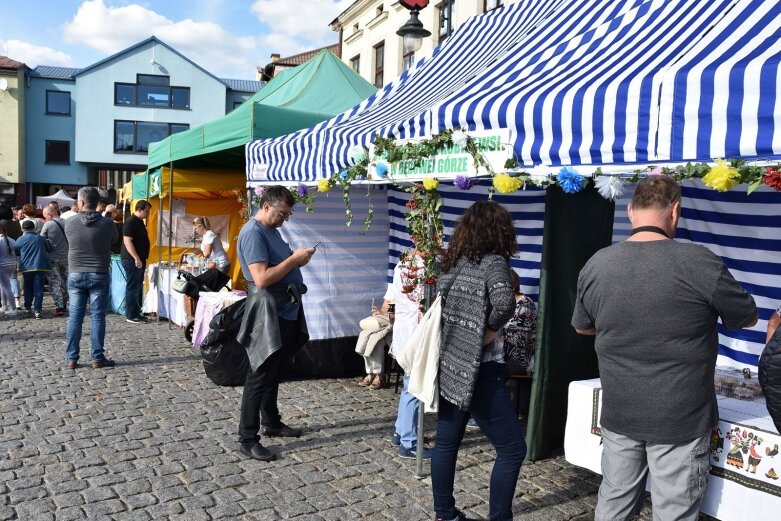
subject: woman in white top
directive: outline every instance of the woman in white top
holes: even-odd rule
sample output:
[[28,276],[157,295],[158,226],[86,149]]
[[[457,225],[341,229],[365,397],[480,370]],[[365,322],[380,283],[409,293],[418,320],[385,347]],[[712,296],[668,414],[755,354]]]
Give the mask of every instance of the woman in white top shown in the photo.
[[15,241],[7,236],[5,226],[0,224],[0,303],[5,311],[5,316],[14,316],[17,314],[14,294],[11,285],[11,276],[16,277],[16,269],[17,261],[14,251]]
[[202,235],[201,250],[204,257],[209,260],[209,267],[215,266],[224,273],[228,273],[230,266],[230,262],[222,244],[220,237],[212,230],[208,217],[196,217],[193,221],[194,232]]

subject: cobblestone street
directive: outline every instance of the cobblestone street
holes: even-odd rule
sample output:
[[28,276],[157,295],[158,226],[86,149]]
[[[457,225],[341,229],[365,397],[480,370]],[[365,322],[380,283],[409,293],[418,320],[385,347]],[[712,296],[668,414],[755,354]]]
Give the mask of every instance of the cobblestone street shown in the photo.
[[[237,453],[236,435],[241,389],[217,387],[204,375],[198,353],[187,346],[180,329],[165,324],[128,325],[122,317],[108,316],[106,354],[118,362],[115,368],[94,370],[89,367],[88,334],[82,341],[82,365],[76,371],[64,368],[65,318],[51,318],[51,309],[45,309],[43,321],[26,318],[0,320],[2,371],[0,421],[0,520],[138,519],[249,519],[345,520],[362,519],[413,521],[433,519],[430,480],[414,478],[414,460],[400,459],[389,443],[398,400],[392,388],[370,393],[351,379],[309,380],[283,383],[279,403],[286,423],[305,428],[302,438],[263,440],[280,458],[267,464],[246,459]],[[600,476],[570,465],[560,455],[544,461],[524,464],[514,505],[515,518],[534,520],[591,520]],[[491,446],[479,431],[468,431],[460,454],[456,485],[457,505],[478,517],[487,515],[488,483],[493,460]],[[433,421],[429,417],[427,437],[433,436]],[[641,518],[651,519],[648,503]]]

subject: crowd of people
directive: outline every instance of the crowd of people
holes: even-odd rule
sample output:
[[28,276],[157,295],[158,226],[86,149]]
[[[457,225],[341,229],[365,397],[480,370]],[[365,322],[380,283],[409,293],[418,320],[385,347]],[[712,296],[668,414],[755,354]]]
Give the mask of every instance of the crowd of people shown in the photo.
[[[594,336],[602,383],[603,479],[598,498],[596,520],[629,519],[640,510],[649,474],[656,519],[696,519],[709,469],[708,450],[710,431],[719,422],[713,382],[718,345],[717,319],[727,328],[749,328],[759,320],[754,299],[733,277],[720,258],[702,246],[673,241],[681,212],[681,191],[676,182],[667,176],[649,176],[639,182],[627,211],[633,227],[631,238],[597,252],[580,272],[571,324],[577,333]],[[435,521],[471,521],[456,505],[454,487],[459,449],[470,420],[483,431],[497,453],[490,480],[489,520],[512,520],[512,502],[526,450],[524,430],[506,383],[508,376],[533,372],[537,309],[533,301],[522,293],[518,276],[509,265],[519,247],[511,213],[495,201],[478,201],[468,208],[456,224],[448,245],[440,257],[441,335],[439,341],[437,425],[434,449],[423,449],[422,457],[430,458]],[[141,283],[150,246],[144,222],[150,211],[149,202],[139,200],[121,228],[116,208],[101,212],[98,190],[81,188],[71,218],[64,219],[55,204],[44,209],[42,221],[28,204],[16,215],[0,204],[0,294],[7,316],[16,314],[18,289],[14,289],[15,268],[23,275],[24,309],[40,319],[42,290],[47,274],[57,315],[68,308],[66,367],[77,369],[82,323],[89,305],[92,368],[114,366],[103,350],[110,253],[119,250],[127,278],[127,322],[144,322],[140,309]],[[241,229],[237,242],[238,260],[249,291],[237,340],[247,351],[249,366],[242,395],[238,429],[239,451],[246,457],[266,462],[278,456],[261,443],[261,437],[299,437],[302,429],[285,424],[277,402],[281,377],[309,336],[301,297],[307,291],[301,270],[317,252],[317,246],[292,250],[278,231],[292,217],[295,200],[288,188],[273,185],[264,189],[257,212]],[[376,391],[385,386],[385,347],[397,359],[404,353],[421,318],[422,284],[410,284],[410,273],[423,265],[420,253],[413,249],[396,267],[381,304],[363,321],[356,351],[364,357],[366,375],[358,384]],[[419,400],[409,392],[409,375],[405,375],[391,442],[402,457],[417,458]],[[202,251],[220,270],[227,271],[230,263],[207,217],[198,217],[192,224],[203,237]],[[768,326],[768,340],[781,319],[781,308]]]

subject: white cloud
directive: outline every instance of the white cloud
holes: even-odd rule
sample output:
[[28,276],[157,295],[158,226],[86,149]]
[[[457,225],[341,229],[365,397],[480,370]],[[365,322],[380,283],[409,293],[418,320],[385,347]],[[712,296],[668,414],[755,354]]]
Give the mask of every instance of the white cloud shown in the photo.
[[131,4],[120,7],[107,7],[103,0],[88,0],[83,2],[72,19],[63,25],[63,37],[67,43],[84,45],[108,54],[116,53],[153,35],[159,38],[193,61],[216,75],[248,79],[254,79],[257,56],[257,40],[251,36],[236,36],[226,31],[214,22],[197,22],[191,19],[174,21],[138,4]]
[[32,68],[38,65],[50,65],[71,67],[75,66],[72,57],[67,54],[48,47],[40,46],[17,40],[8,40],[5,45],[5,50],[4,54],[17,61],[22,62]]
[[260,38],[263,55],[269,58],[271,53],[279,53],[283,56],[303,52],[338,42],[338,34],[329,27],[330,22],[354,2],[354,0],[308,0],[304,2],[298,2],[274,0],[255,0],[250,10],[254,13],[260,22],[268,27],[271,32]]

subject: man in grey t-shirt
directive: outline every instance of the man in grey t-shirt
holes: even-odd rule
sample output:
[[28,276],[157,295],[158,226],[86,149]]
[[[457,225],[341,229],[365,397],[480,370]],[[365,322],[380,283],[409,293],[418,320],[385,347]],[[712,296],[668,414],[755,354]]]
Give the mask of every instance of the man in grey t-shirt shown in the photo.
[[718,349],[717,319],[727,328],[734,329],[753,326],[758,318],[754,300],[731,275],[720,258],[702,246],[672,240],[681,214],[681,193],[676,181],[666,176],[650,176],[640,181],[627,211],[633,227],[630,239],[597,252],[581,270],[572,324],[578,333],[594,335],[602,386],[603,481],[600,488],[595,520],[627,519],[641,509],[646,478],[650,473],[654,519],[696,520],[709,469],[708,449],[710,432],[719,420],[714,385],[714,372]]
[[40,235],[48,240],[53,247],[52,251],[48,252],[51,269],[47,274],[51,292],[55,305],[54,316],[63,316],[67,295],[68,251],[68,241],[64,229],[64,222],[59,216],[59,208],[50,203],[42,212],[45,220]]
[[83,321],[86,309],[90,309],[90,330],[92,369],[115,366],[114,361],[105,357],[104,350],[105,328],[105,317],[108,301],[110,254],[111,244],[117,239],[117,230],[111,219],[104,217],[95,210],[100,196],[96,187],[83,187],[78,192],[77,206],[80,212],[65,222],[65,232],[69,242],[68,261],[69,268],[68,287],[70,306],[67,333],[66,364],[69,369],[77,369],[78,363]]

